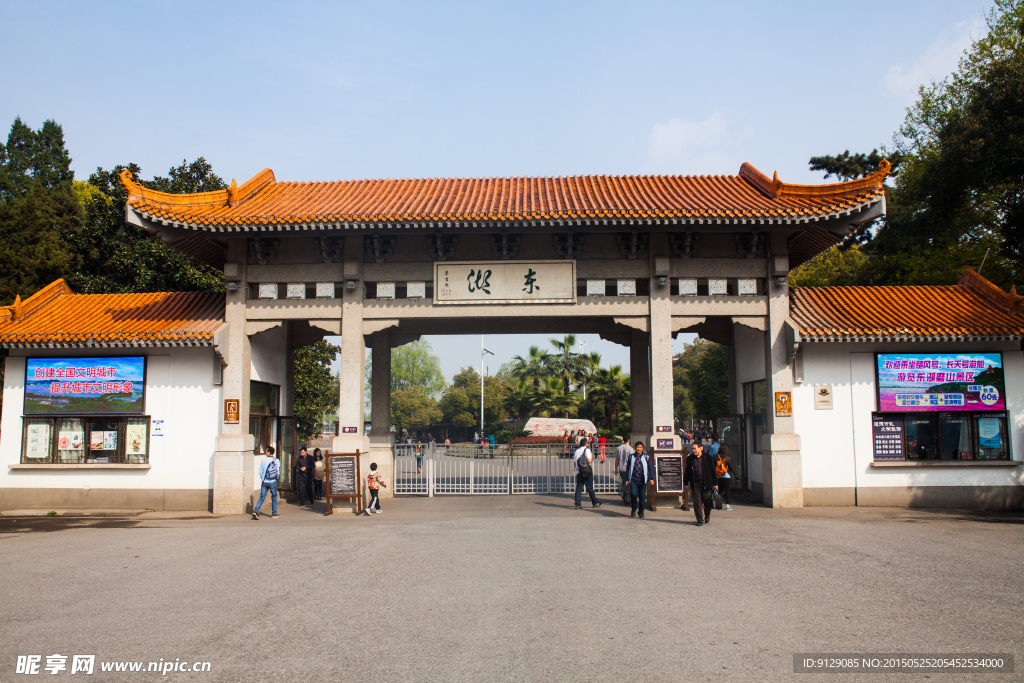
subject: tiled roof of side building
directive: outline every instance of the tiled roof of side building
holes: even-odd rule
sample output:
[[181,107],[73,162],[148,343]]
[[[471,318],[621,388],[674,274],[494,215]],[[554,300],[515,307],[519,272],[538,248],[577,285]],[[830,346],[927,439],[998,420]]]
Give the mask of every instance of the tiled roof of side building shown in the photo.
[[925,341],[1024,340],[1024,297],[1017,296],[1015,288],[1006,293],[973,271],[968,269],[955,286],[895,286],[797,287],[791,291],[790,317],[804,341],[864,341],[868,340]]
[[0,307],[0,347],[12,348],[61,347],[184,346],[204,346],[214,344],[214,334],[224,323],[224,294],[208,292],[138,293],[75,295],[62,280],[57,280],[24,300],[17,298],[12,306]]
[[858,180],[820,185],[796,185],[769,178],[746,162],[736,176],[609,176],[395,179],[312,182],[278,182],[271,170],[267,168],[242,185],[219,191],[182,195],[174,195],[144,188],[125,170],[120,176],[129,193],[128,205],[148,219],[176,227],[220,231],[290,225],[339,228],[359,224],[468,221],[472,222],[505,221],[619,219],[682,219],[686,222],[719,219],[791,223],[855,213],[880,200],[890,164],[884,160],[877,172]]

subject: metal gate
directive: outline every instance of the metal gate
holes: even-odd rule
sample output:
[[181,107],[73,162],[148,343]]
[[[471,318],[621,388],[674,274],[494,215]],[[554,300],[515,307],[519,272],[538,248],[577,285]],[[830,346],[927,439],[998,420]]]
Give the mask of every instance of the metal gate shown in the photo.
[[[490,447],[473,444],[453,444],[449,446],[423,443],[395,445],[395,494],[427,495],[460,494],[522,494],[573,493],[575,489],[575,476],[572,457],[574,450],[558,445],[498,445]],[[614,447],[607,446],[604,454],[599,447],[592,448],[595,493],[617,493],[619,479],[614,467]]]

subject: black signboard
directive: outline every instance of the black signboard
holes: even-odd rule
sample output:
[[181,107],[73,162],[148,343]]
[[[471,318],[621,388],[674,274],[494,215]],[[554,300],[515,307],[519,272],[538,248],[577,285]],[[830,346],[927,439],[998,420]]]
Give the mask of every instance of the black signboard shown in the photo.
[[873,451],[875,461],[882,461],[905,460],[905,429],[904,418],[900,415],[880,414],[874,413],[872,417]]
[[330,495],[335,496],[344,496],[355,495],[357,491],[355,468],[355,456],[329,456],[331,476]]
[[678,454],[654,455],[656,475],[656,493],[674,493],[683,491],[683,454]]
[[353,454],[328,454],[327,459],[329,465],[327,475],[327,514],[333,513],[332,498],[354,498],[356,502],[356,512],[360,513],[362,505],[362,498],[358,459],[360,455],[358,450]]

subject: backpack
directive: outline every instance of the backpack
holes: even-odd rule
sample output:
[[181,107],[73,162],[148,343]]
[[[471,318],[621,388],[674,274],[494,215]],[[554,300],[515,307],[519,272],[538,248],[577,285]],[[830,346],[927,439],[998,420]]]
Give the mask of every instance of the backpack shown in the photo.
[[577,460],[577,468],[580,476],[585,478],[593,475],[593,470],[590,462],[587,456],[590,450],[586,448]]
[[264,481],[272,481],[278,479],[279,471],[278,462],[275,457],[268,466],[266,471]]
[[728,466],[724,459],[719,459],[716,464],[716,474],[721,477],[728,473]]

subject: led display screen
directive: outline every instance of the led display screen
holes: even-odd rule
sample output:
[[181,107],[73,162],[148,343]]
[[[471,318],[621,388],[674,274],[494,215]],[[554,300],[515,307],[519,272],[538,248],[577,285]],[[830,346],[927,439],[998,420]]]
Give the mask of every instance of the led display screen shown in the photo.
[[26,366],[25,397],[24,414],[140,414],[144,412],[145,357],[121,357],[79,358],[28,358]]
[[974,411],[1006,411],[1005,386],[1001,353],[988,353],[883,354],[877,354],[877,367],[879,406],[879,412]]

